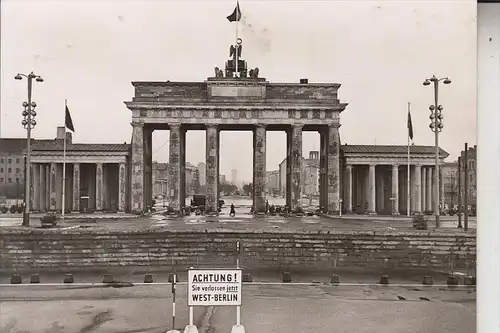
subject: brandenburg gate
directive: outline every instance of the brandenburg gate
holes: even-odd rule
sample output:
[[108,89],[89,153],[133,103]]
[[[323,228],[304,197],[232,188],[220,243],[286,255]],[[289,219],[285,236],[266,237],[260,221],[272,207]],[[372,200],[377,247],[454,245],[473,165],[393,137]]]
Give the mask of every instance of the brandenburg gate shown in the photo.
[[241,59],[241,38],[237,44],[230,48],[230,60],[226,61],[224,70],[215,67],[215,75],[204,82],[133,82],[135,97],[125,105],[132,111],[132,147],[130,172],[131,182],[130,207],[133,212],[143,211],[152,205],[152,131],[157,130],[170,130],[170,178],[172,182],[169,195],[170,206],[175,210],[181,210],[185,204],[184,171],[185,166],[186,134],[187,130],[206,130],[206,214],[216,214],[218,210],[219,190],[219,133],[224,130],[253,131],[253,191],[254,213],[265,213],[266,193],[266,131],[286,131],[287,137],[286,204],[293,210],[300,205],[301,195],[302,131],[316,131],[320,133],[320,204],[329,214],[338,214],[341,208],[340,143],[339,133],[340,113],[348,106],[338,100],[339,83],[309,83],[305,78],[298,83],[271,83],[260,77],[258,68],[248,70],[246,61]]

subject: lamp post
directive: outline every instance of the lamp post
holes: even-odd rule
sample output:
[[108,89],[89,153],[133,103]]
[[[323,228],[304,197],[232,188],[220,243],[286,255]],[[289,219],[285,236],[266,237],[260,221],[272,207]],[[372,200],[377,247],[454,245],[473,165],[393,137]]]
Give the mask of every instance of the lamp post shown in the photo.
[[435,136],[435,167],[434,180],[435,186],[434,190],[435,194],[435,203],[434,201],[435,209],[435,214],[436,228],[440,228],[440,211],[439,204],[440,200],[439,181],[439,134],[443,128],[443,122],[442,124],[443,116],[442,114],[443,106],[438,104],[438,90],[440,80],[445,84],[450,84],[451,80],[447,77],[443,78],[437,78],[434,74],[432,77],[425,80],[423,84],[424,86],[428,86],[432,82],[434,86],[434,104],[429,107],[431,113],[429,117],[431,121],[429,128],[434,132]]
[[26,157],[25,180],[25,210],[23,214],[23,226],[29,226],[30,199],[31,165],[31,129],[35,127],[36,123],[35,117],[36,113],[34,109],[37,107],[36,103],[31,101],[32,89],[32,82],[34,78],[38,82],[43,82],[42,77],[31,72],[27,76],[26,74],[18,73],[15,77],[16,80],[22,80],[23,76],[27,79],[28,91],[28,101],[23,103],[24,111],[21,113],[24,117],[22,124],[27,131],[27,150]]

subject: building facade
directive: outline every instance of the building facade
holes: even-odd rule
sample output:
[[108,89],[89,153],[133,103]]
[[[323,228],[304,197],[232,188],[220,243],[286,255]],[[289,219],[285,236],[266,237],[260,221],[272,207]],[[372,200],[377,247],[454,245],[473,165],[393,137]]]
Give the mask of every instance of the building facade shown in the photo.
[[[124,212],[129,210],[130,180],[130,144],[80,144],[72,142],[72,134],[66,132],[64,127],[57,127],[57,137],[53,140],[39,140],[32,145],[31,166],[31,206],[34,211],[61,211],[64,205],[64,212],[90,212],[95,211]],[[66,135],[66,150],[65,155],[63,148]]]
[[279,170],[275,170],[271,171],[267,171],[266,173],[267,177],[267,181],[266,185],[267,193],[270,195],[276,196],[280,194],[279,179]]
[[[27,139],[2,138],[4,139],[0,139],[0,197],[5,197],[9,199],[24,198],[24,156],[22,152],[26,147]],[[32,139],[32,143],[36,142]]]
[[456,207],[458,204],[458,165],[457,161],[453,162],[446,162],[442,164],[442,168],[444,187],[444,208],[447,209],[451,207]]

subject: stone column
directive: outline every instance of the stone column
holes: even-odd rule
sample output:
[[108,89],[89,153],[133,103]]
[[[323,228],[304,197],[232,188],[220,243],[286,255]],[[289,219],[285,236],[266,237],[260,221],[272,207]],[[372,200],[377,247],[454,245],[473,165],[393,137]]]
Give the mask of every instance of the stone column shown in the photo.
[[126,186],[127,182],[126,167],[125,163],[120,163],[119,166],[119,174],[118,183],[119,187],[118,192],[118,211],[120,212],[124,212],[125,210],[126,190]]
[[346,168],[346,182],[347,198],[346,213],[350,214],[351,212],[352,214],[353,196],[353,179],[352,172],[353,166],[351,165],[347,165]]
[[320,165],[319,188],[320,202],[319,204],[324,210],[326,213],[327,205],[327,152],[328,136],[325,130],[319,130],[320,138]]
[[426,210],[428,211],[432,211],[433,207],[433,195],[432,191],[433,185],[433,171],[432,167],[428,167],[426,175],[427,175],[426,184]]
[[422,211],[421,201],[422,199],[422,185],[421,166],[419,165],[415,165],[414,176],[415,181],[414,184],[414,203],[415,201],[414,212],[417,213],[421,213]]
[[45,190],[45,209],[46,211],[50,210],[51,202],[50,204],[51,192],[51,166],[50,164],[46,164],[45,167],[45,185],[46,183]]
[[76,213],[80,211],[80,164],[78,163],[74,163],[73,166],[73,183],[72,204],[72,211]]
[[328,207],[327,210],[329,214],[339,214],[341,209],[340,202],[340,143],[339,128],[336,126],[329,126],[328,131],[327,160],[328,203]]
[[152,202],[153,198],[152,196],[153,192],[152,173],[152,136],[153,130],[147,126],[144,126],[143,132],[144,140],[144,189],[143,196],[144,208],[148,207],[152,208]]
[[292,146],[291,141],[292,143],[292,133],[290,128],[286,132],[286,139],[287,137],[286,146],[286,160],[285,164],[286,174],[285,198],[286,206],[291,207],[292,207],[292,181],[291,170],[292,160],[291,162],[292,156],[292,152],[291,150]]
[[181,176],[181,124],[173,124],[168,127],[170,127],[170,143],[169,154],[169,172],[170,190],[169,197],[170,207],[176,211],[180,211],[181,207],[181,187],[182,183]]
[[445,192],[444,181],[443,176],[442,167],[441,165],[439,174],[440,194],[440,204],[441,210],[444,210],[445,198]]
[[219,131],[217,125],[207,125],[206,132],[206,204],[205,208],[207,213],[218,214],[218,187],[219,177],[218,173],[219,155]]
[[35,163],[33,163],[31,168],[32,170],[32,185],[33,189],[32,196],[32,203],[31,210],[34,211],[39,211],[40,209],[40,203],[39,199],[40,195],[40,181],[39,164]]
[[253,185],[254,199],[253,205],[254,207],[254,213],[264,213],[266,209],[266,185],[267,181],[266,172],[266,126],[258,124],[254,131],[254,148],[253,155],[254,153],[253,164],[254,181]]
[[55,163],[51,163],[50,166],[50,204],[49,208],[52,212],[56,210],[57,201],[56,192],[56,182],[57,164]]
[[96,211],[101,211],[103,208],[103,202],[104,200],[103,196],[104,192],[103,191],[103,164],[101,163],[96,163]]
[[39,200],[39,210],[44,211],[46,210],[46,184],[45,165],[43,164],[39,164],[39,172],[40,178],[39,176],[40,181]]
[[140,123],[130,123],[133,127],[131,143],[132,152],[131,161],[131,211],[136,213],[144,211],[144,124]]
[[368,187],[369,191],[368,200],[368,214],[376,214],[375,206],[376,194],[375,172],[375,167],[374,163],[369,165],[368,180]]
[[291,135],[290,150],[291,154],[290,158],[291,176],[291,209],[294,210],[301,206],[301,182],[302,160],[302,125],[292,125]]
[[421,206],[422,212],[426,212],[427,210],[426,203],[427,205],[427,198],[426,194],[427,190],[427,169],[425,166],[421,168],[422,175],[421,178],[421,202],[422,208]]
[[392,165],[392,195],[391,193],[393,200],[392,211],[392,215],[399,215],[399,165]]

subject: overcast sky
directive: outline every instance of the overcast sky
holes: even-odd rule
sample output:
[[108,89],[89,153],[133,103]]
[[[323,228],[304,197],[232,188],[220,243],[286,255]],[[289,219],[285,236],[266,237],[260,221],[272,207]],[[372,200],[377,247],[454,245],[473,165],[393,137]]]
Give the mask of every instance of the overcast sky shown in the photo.
[[[454,160],[465,143],[476,145],[476,2],[472,0],[456,1],[304,1],[240,0],[243,21],[240,25],[240,35],[244,43],[243,56],[250,67],[259,67],[261,76],[272,82],[298,82],[300,78],[308,78],[310,82],[340,83],[339,99],[350,104],[341,115],[341,141],[350,144],[407,144],[407,103],[411,102],[416,145],[434,145],[434,137],[429,128],[428,107],[433,101],[433,88],[421,85],[425,78],[433,75],[449,77],[453,82],[440,90],[440,102],[444,107],[444,129],[440,137],[440,146],[452,154],[448,160]],[[235,1],[153,0],[131,1],[84,1],[8,0],[1,3],[1,137],[24,137],[26,132],[21,125],[22,101],[26,100],[26,82],[12,79],[18,71],[28,74],[32,69],[46,80],[33,86],[33,99],[38,105],[37,125],[33,133],[35,138],[54,138],[58,126],[64,122],[64,98],[68,100],[75,127],[74,142],[89,143],[131,142],[131,113],[122,102],[130,100],[134,93],[131,81],[202,81],[213,75],[215,66],[223,67],[235,37],[235,24],[225,19],[234,9]],[[230,176],[230,169],[239,169],[239,179],[250,180],[252,176],[251,132],[222,132],[221,137],[221,173]],[[272,171],[285,156],[285,133],[270,132],[268,136],[267,169]],[[205,159],[204,132],[195,131],[187,134],[187,160],[195,164]],[[153,137],[154,160],[168,161],[168,131],[157,131]],[[319,149],[319,134],[307,132],[304,136],[304,154],[313,149]]]

